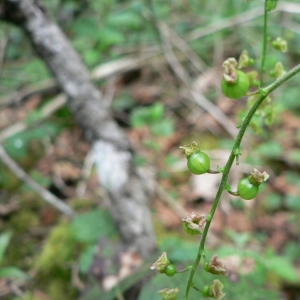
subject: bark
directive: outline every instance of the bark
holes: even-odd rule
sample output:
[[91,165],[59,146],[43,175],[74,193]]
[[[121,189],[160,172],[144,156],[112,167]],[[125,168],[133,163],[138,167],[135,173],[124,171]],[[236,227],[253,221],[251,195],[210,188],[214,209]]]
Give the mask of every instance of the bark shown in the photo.
[[86,138],[95,150],[97,166],[101,183],[107,191],[111,200],[111,211],[125,245],[134,246],[143,257],[149,256],[156,248],[155,237],[152,225],[151,214],[148,206],[149,196],[143,180],[138,174],[132,160],[132,150],[126,136],[111,117],[109,108],[103,101],[101,93],[92,83],[87,69],[58,26],[53,22],[40,2],[36,0],[5,0],[0,2],[0,18],[22,27],[39,55],[45,62],[54,75],[60,87],[68,96],[68,105],[76,121],[83,129]]

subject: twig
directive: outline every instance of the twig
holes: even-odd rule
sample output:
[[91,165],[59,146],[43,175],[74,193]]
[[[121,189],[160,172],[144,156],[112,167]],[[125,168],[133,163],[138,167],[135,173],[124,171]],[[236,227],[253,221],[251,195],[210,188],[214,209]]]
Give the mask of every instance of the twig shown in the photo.
[[163,188],[157,183],[155,187],[156,191],[157,194],[164,203],[170,208],[181,218],[187,217],[188,213],[183,206],[182,206],[171,198],[164,188]]
[[8,42],[7,34],[0,42],[0,77],[2,77],[3,70],[3,66],[4,62],[6,49]]
[[187,93],[191,95],[191,99],[214,117],[224,128],[231,136],[236,137],[237,130],[235,126],[230,119],[228,119],[226,115],[216,106],[202,95],[195,91],[191,90],[190,85],[190,80],[189,76],[185,71],[181,64],[180,64],[172,50],[172,49],[168,40],[168,36],[166,30],[168,29],[164,26],[159,26],[161,33],[161,37],[163,38],[162,42],[163,44],[164,54],[170,66],[174,71],[178,78],[183,82],[187,89]]
[[24,286],[26,284],[26,280],[15,280],[14,282],[10,282],[12,281],[8,279],[1,282],[0,289],[0,297],[1,299],[6,296],[12,294],[10,293],[15,293],[14,287],[15,288],[17,288],[22,294],[22,292],[20,289],[20,287]]
[[108,78],[106,90],[103,96],[103,101],[107,107],[110,107],[112,103],[116,90],[116,88],[117,76],[114,76],[109,79]]
[[30,97],[32,95],[39,93],[46,93],[53,90],[57,88],[57,83],[52,79],[48,79],[41,82],[27,86],[19,90],[12,93],[1,98],[0,105],[2,107],[8,106],[20,103],[23,100]]
[[[227,28],[241,24],[250,21],[263,15],[265,13],[259,8],[255,8],[244,13],[228,18],[212,24],[200,29],[196,29],[190,33],[187,37],[186,41],[191,41],[202,38],[209,35]],[[272,12],[273,13],[278,11],[282,11],[284,12],[300,14],[300,5],[295,3],[289,2],[279,1],[277,7],[276,11]]]
[[81,180],[78,185],[76,189],[76,193],[78,197],[82,197],[84,194],[86,190],[86,181],[89,177],[92,171],[92,170],[94,163],[94,156],[92,151],[89,151],[87,155],[86,156],[83,166],[81,174]]
[[192,64],[199,72],[203,72],[204,70],[208,68],[208,67],[188,44],[185,40],[180,37],[172,28],[168,27],[168,30],[171,36],[170,37],[170,42],[182,52],[182,53]]
[[130,70],[132,70],[139,67],[144,64],[147,60],[152,58],[158,55],[160,53],[156,52],[152,52],[151,54],[146,55],[139,58],[132,58],[134,57],[125,58],[115,61],[109,62],[105,64],[103,64],[95,68],[94,69],[91,74],[91,78],[95,80],[97,80],[109,77]]
[[24,292],[23,292],[15,281],[11,281],[9,285],[10,285],[11,290],[15,295],[19,297],[23,297],[24,296]]
[[[254,9],[241,14],[228,18],[217,23],[212,24],[200,29],[197,29],[190,33],[186,40],[182,39],[178,36],[182,41],[180,44],[174,35],[171,40],[175,47],[183,51],[184,43],[198,39],[227,28],[248,22],[263,15],[263,12],[259,9]],[[119,60],[106,63],[99,66],[94,69],[91,74],[92,79],[98,80],[119,73],[136,68],[150,59],[159,54],[159,46],[152,46],[145,50],[149,54],[140,58],[123,58]],[[8,105],[19,102],[22,99],[29,97],[30,95],[45,91],[49,89],[57,88],[57,83],[52,79],[48,79],[37,85],[32,85],[10,95],[1,98],[0,105]],[[300,14],[300,5],[296,3],[282,1],[278,3],[276,11],[282,11],[284,12]]]
[[267,0],[265,0],[264,9],[264,14],[263,33],[263,44],[261,61],[260,72],[260,86],[263,86],[264,82],[263,78],[264,76],[265,68],[265,64],[267,48],[267,38],[268,40],[267,31],[268,15],[267,4],[268,4]]
[[281,11],[293,14],[296,13],[296,14],[300,14],[300,5],[296,3],[284,1],[278,1],[278,2],[277,6],[276,11]]
[[85,285],[84,284],[81,280],[79,276],[79,268],[77,264],[73,264],[72,267],[72,285],[77,288],[81,291],[83,291],[85,289]]
[[[144,63],[149,59],[157,55],[159,53],[154,53],[150,55],[149,54],[141,57],[142,58],[123,58],[119,60],[106,63],[94,68],[91,74],[91,78],[94,80],[99,80],[105,78],[140,67]],[[44,81],[37,84],[33,84],[19,90],[1,98],[0,102],[0,106],[7,106],[19,103],[26,98],[28,98],[32,95],[39,93],[45,93],[59,87],[56,81],[52,79],[48,79]]]
[[221,30],[237,25],[243,23],[245,23],[251,20],[261,16],[263,13],[260,8],[256,8],[254,9],[246,12],[226,19],[220,21],[216,23],[212,23],[212,24],[203,28],[194,30],[188,36],[186,40],[191,41],[202,38],[209,35]]
[[196,103],[204,109],[214,117],[224,128],[231,136],[235,137],[238,131],[235,125],[221,110],[205,97],[201,94],[200,93],[190,89],[189,93],[193,96],[190,100]]
[[[51,102],[41,109],[39,118],[36,123],[41,121],[50,116],[56,111],[62,107],[66,102],[67,98],[65,94],[59,94],[58,96],[54,98]],[[18,122],[11,126],[5,129],[0,132],[0,143],[10,137],[27,129],[31,125],[23,121],[22,122]]]
[[30,177],[28,175],[7,153],[3,147],[4,146],[0,145],[0,157],[3,163],[22,181],[28,185],[47,202],[56,208],[61,212],[66,215],[70,217],[74,217],[75,213],[71,207],[70,207],[62,200],[55,196],[47,190],[45,189]]

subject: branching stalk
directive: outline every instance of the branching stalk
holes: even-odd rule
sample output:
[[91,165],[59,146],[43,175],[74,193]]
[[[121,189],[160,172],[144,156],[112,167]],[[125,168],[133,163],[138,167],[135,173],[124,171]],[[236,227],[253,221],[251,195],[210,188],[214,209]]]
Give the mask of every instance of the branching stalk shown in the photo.
[[265,0],[264,9],[264,14],[263,33],[263,45],[261,62],[260,73],[260,86],[263,86],[263,80],[265,69],[266,52],[267,48],[267,25],[268,17],[267,4],[267,0]]
[[280,86],[285,82],[300,72],[300,64],[279,78],[274,82],[264,89],[260,90],[261,95],[251,108],[245,118],[241,125],[233,147],[231,153],[225,166],[223,172],[223,174],[220,185],[215,198],[211,209],[209,215],[208,213],[207,219],[198,250],[197,256],[191,269],[191,272],[188,281],[185,293],[184,300],[188,300],[189,291],[193,286],[193,278],[202,256],[204,255],[204,248],[209,228],[212,220],[221,198],[223,191],[226,190],[227,184],[227,180],[233,163],[235,159],[236,154],[236,149],[239,149],[245,132],[249,125],[253,116],[257,110],[270,93],[272,92]]

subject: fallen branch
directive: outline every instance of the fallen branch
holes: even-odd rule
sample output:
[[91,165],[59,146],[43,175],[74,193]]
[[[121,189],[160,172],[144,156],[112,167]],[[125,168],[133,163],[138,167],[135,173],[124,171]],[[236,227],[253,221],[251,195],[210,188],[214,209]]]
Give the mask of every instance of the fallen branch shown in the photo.
[[124,246],[132,246],[144,258],[148,257],[156,248],[156,241],[151,218],[151,212],[148,206],[149,196],[145,188],[145,184],[138,175],[133,160],[132,149],[125,134],[112,117],[99,89],[92,83],[89,72],[83,62],[59,27],[53,21],[39,0],[5,0],[0,2],[0,17],[4,20],[11,22],[25,30],[35,49],[54,75],[61,89],[68,97],[67,104],[77,123],[83,129],[86,139],[95,151],[97,169],[101,185],[106,189],[111,201],[111,213],[118,228]]

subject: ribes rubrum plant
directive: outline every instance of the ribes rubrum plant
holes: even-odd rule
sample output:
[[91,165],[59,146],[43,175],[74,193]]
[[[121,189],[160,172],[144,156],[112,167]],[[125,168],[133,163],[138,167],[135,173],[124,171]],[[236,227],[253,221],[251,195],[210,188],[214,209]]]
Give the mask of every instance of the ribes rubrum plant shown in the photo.
[[[201,215],[194,212],[189,214],[186,218],[182,219],[184,230],[189,234],[201,236],[198,252],[192,266],[187,267],[190,273],[183,300],[188,300],[190,291],[192,288],[202,293],[203,297],[211,297],[219,300],[224,297],[223,288],[223,284],[218,280],[214,280],[211,285],[198,288],[195,283],[194,276],[201,260],[204,260],[203,269],[212,274],[227,276],[228,272],[226,267],[218,258],[215,254],[208,262],[206,258],[205,247],[206,240],[211,223],[221,199],[223,192],[226,190],[231,194],[242,198],[248,200],[252,199],[258,195],[260,185],[268,179],[269,175],[265,172],[260,172],[256,170],[247,177],[241,179],[238,184],[236,192],[232,192],[228,184],[229,174],[235,160],[237,163],[241,153],[240,149],[245,132],[250,125],[253,119],[261,109],[270,108],[270,104],[267,99],[270,99],[269,95],[285,82],[300,72],[300,64],[293,69],[286,72],[283,65],[279,62],[277,62],[273,71],[273,75],[276,79],[273,83],[268,86],[264,87],[264,79],[266,72],[271,70],[266,70],[267,45],[268,39],[267,26],[268,12],[274,10],[277,4],[277,0],[265,0],[264,10],[263,45],[261,55],[257,55],[261,62],[259,70],[249,70],[247,74],[240,69],[252,66],[255,60],[249,57],[247,51],[243,51],[238,62],[233,58],[228,58],[222,65],[224,69],[221,87],[224,94],[229,98],[234,99],[238,99],[244,96],[249,96],[250,100],[247,107],[248,111],[241,124],[238,125],[239,130],[234,142],[232,150],[224,167],[219,167],[217,171],[222,173],[221,181],[212,206],[208,215]],[[218,173],[210,169],[210,158],[198,148],[197,143],[193,142],[191,144],[180,147],[186,156],[188,169],[194,174],[199,175],[207,173]],[[168,261],[165,254],[152,266],[160,272],[172,277],[177,272],[175,266]],[[285,53],[288,48],[286,41],[281,38],[277,38],[272,44],[275,49]],[[170,296],[171,290],[165,289],[162,295],[163,299],[176,299],[177,295],[179,291],[177,290]],[[252,91],[249,92],[250,82]]]

